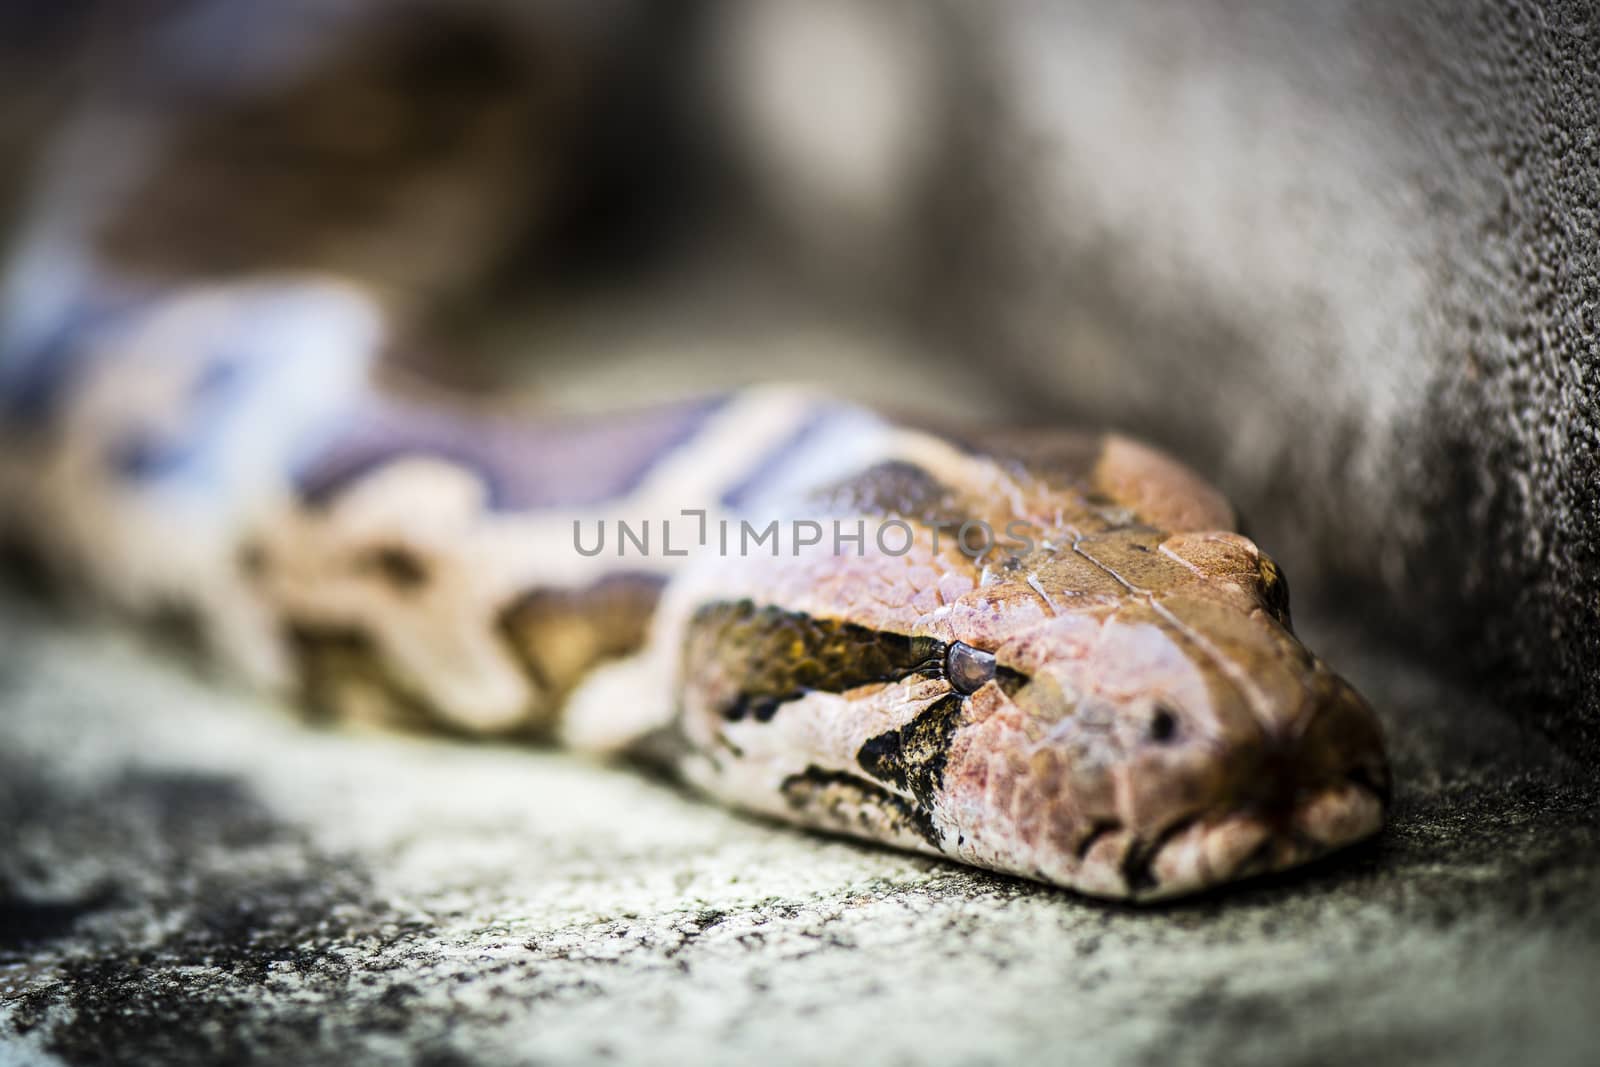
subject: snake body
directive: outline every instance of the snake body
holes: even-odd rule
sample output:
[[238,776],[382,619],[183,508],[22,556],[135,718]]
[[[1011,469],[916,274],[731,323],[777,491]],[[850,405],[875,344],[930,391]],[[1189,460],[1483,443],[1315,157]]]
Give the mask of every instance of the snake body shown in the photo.
[[1273,561],[1236,531],[1227,501],[1174,460],[1121,436],[928,428],[801,388],[759,388],[633,412],[548,418],[484,410],[447,396],[379,388],[374,367],[386,342],[384,319],[361,291],[318,279],[289,279],[126,295],[111,288],[0,357],[5,531],[58,574],[140,619],[182,619],[219,660],[329,717],[557,742],[660,764],[713,798],[747,811],[1118,899],[1164,898],[1303,862],[1373,834],[1382,822],[1390,782],[1379,729],[1367,703],[1293,636],[1284,581]]

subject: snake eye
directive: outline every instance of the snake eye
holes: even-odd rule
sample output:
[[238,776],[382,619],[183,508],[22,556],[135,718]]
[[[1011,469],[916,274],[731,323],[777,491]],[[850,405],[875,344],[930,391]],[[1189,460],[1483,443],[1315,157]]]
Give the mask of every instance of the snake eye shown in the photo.
[[1290,608],[1289,587],[1281,571],[1269,557],[1262,556],[1258,565],[1262,586],[1262,594],[1268,608],[1276,618],[1286,626],[1290,625]]
[[973,693],[996,676],[996,656],[960,642],[954,642],[949,647],[946,659],[946,676],[954,688],[965,694]]

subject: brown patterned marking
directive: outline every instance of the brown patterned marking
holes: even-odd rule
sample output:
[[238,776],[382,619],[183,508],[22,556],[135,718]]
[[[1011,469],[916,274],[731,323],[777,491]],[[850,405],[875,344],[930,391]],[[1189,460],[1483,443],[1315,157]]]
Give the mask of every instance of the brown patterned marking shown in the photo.
[[501,613],[498,624],[500,633],[554,707],[600,662],[628,655],[643,646],[665,577],[640,572],[610,575],[581,589],[539,589],[526,594]]
[[789,776],[781,784],[780,791],[791,809],[812,815],[820,825],[833,829],[889,840],[904,834],[919,836],[935,848],[939,848],[939,836],[928,812],[876,784],[848,772],[834,771],[811,765],[802,773]]
[[235,557],[235,565],[244,578],[252,583],[261,581],[269,574],[272,565],[270,555],[265,545],[254,537],[242,541]]
[[442,729],[454,732],[449,720],[423,698],[409,691],[393,676],[371,636],[358,628],[290,623],[286,629],[286,639],[298,669],[302,703],[315,719],[364,722],[403,729],[420,730]]
[[1165,591],[1194,586],[1198,576],[1189,568],[1159,551],[1166,537],[1165,532],[1145,527],[1135,527],[1079,539],[1072,546],[1076,557],[1091,566],[1099,568],[1116,583],[1129,589],[1149,591]]
[[430,582],[431,570],[426,560],[415,551],[405,546],[396,544],[377,545],[364,553],[358,563],[358,568],[375,576],[398,592],[406,593],[418,591]]
[[1191,470],[1165,454],[1133,440],[1115,435],[1103,438],[1103,451],[1091,475],[1093,487],[1132,512],[1144,523],[1175,532],[1212,530],[1232,531],[1237,523],[1235,513],[1225,497]]
[[724,718],[769,721],[783,703],[811,691],[842,692],[865,684],[895,681],[915,672],[935,676],[942,672],[945,649],[940,641],[882,631],[835,619],[823,619],[748,600],[705,604],[693,614],[684,645],[684,662],[713,705]]
[[1287,586],[1276,564],[1247,539],[1235,533],[1209,531],[1169,534],[1147,528],[1133,528],[1078,540],[1074,546],[1077,553],[1136,590],[1158,593],[1164,597],[1181,594],[1225,600],[1246,612],[1261,609],[1292,635]]
[[206,664],[212,661],[215,653],[207,620],[193,606],[173,601],[162,601],[140,614],[140,626],[143,636],[196,664]]

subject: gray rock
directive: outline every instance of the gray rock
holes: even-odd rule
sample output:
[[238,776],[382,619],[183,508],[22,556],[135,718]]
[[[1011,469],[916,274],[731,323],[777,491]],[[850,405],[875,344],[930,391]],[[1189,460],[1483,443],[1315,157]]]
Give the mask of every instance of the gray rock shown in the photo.
[[1600,819],[1595,782],[1540,738],[1337,628],[1310,635],[1384,710],[1399,779],[1393,826],[1376,842],[1302,872],[1169,907],[1135,910],[930,860],[812,836],[727,813],[653,780],[552,752],[312,729],[276,709],[149,659],[124,637],[64,628],[11,606],[0,623],[0,1062],[30,1063],[629,1063],[1021,1062],[1070,1056],[1096,1063],[1588,1063],[1600,1033],[1592,1008],[1600,991]]

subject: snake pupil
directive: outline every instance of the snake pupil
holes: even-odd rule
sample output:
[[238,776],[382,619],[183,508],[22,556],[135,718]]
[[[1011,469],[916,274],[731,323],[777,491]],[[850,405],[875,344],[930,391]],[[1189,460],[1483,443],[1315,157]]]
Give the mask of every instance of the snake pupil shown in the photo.
[[1263,597],[1270,611],[1287,626],[1290,618],[1290,596],[1287,581],[1275,563],[1263,556],[1258,566],[1262,579]]
[[946,660],[946,676],[954,688],[963,693],[972,693],[994,678],[996,673],[996,659],[994,655],[980,650],[961,642],[954,642],[949,647]]

